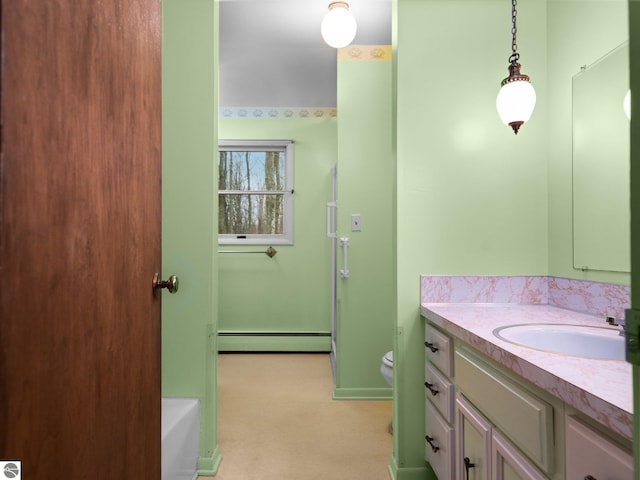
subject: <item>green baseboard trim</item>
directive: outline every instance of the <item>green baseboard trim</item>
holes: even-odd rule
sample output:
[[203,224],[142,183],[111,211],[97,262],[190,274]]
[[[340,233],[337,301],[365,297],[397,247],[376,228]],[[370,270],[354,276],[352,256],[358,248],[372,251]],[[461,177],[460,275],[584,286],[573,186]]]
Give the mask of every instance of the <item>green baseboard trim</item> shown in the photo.
[[388,468],[388,472],[391,480],[438,480],[430,466],[426,465],[423,467],[411,467],[407,468],[398,466],[394,455],[392,455],[391,462]]
[[330,334],[316,334],[312,335],[296,334],[276,334],[272,335],[266,334],[237,334],[225,332],[218,332],[218,352],[225,352],[305,352],[330,352],[331,348],[331,339]]
[[392,387],[386,388],[335,388],[333,394],[333,400],[392,400]]
[[391,480],[396,480],[396,476],[397,472],[398,469],[396,460],[395,455],[391,454],[391,461],[388,467],[388,470],[389,476]]
[[203,476],[212,476],[216,475],[218,469],[222,459],[221,453],[218,447],[214,451],[211,455],[206,457],[200,456],[198,462],[198,475]]

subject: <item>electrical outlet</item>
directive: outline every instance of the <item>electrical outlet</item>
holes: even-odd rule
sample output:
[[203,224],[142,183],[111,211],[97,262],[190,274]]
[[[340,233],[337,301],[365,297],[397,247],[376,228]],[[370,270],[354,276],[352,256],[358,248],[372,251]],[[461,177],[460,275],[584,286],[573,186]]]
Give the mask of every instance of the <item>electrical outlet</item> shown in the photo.
[[351,228],[352,232],[361,231],[361,215],[359,214],[352,214],[351,217]]

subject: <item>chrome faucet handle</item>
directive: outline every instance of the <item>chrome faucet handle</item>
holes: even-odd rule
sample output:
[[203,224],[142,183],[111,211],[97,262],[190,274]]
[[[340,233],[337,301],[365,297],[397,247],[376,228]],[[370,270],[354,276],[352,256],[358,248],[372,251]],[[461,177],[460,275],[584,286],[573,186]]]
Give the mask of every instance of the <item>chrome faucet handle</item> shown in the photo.
[[610,325],[623,327],[620,331],[620,336],[626,336],[626,320],[624,319],[619,319],[614,316],[608,316],[610,315],[606,316],[606,322]]
[[616,326],[620,326],[624,327],[625,325],[625,320],[623,319],[619,319],[614,316],[607,315],[606,317],[606,321],[609,325]]

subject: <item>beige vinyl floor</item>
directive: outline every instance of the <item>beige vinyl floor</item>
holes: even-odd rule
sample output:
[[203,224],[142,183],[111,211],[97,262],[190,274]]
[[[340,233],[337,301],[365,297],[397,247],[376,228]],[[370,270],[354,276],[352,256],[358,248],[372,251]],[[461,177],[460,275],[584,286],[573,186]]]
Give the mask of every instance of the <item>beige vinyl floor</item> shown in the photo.
[[216,477],[200,477],[201,480],[314,480],[318,479],[389,480],[388,466],[391,458],[392,438],[389,429],[391,414],[391,400],[366,401],[332,400],[333,385],[329,354],[233,354],[219,354],[218,373],[218,441],[222,456],[222,461]]

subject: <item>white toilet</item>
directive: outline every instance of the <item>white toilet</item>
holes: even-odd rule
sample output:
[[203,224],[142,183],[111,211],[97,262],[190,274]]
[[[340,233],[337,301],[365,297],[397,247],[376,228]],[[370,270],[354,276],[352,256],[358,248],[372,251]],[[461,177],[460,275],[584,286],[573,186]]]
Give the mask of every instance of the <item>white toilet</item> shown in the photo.
[[392,385],[393,381],[392,382],[393,376],[393,351],[388,351],[390,352],[385,353],[382,359],[382,363],[380,369],[381,373],[389,385]]
[[[389,351],[382,356],[382,361],[380,369],[382,375],[391,387],[393,383],[393,351]],[[389,434],[393,435],[393,426],[391,421],[388,427]]]

